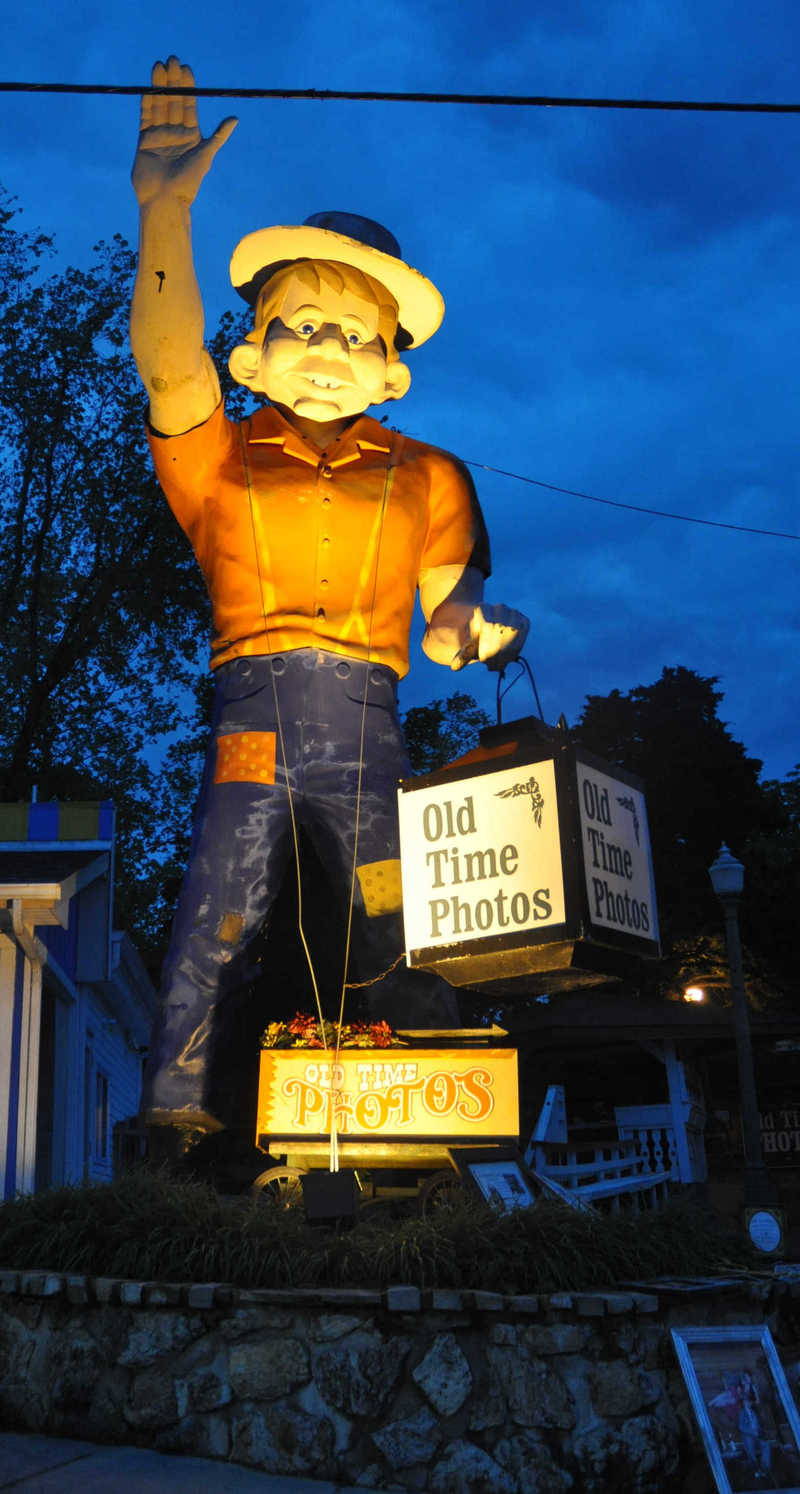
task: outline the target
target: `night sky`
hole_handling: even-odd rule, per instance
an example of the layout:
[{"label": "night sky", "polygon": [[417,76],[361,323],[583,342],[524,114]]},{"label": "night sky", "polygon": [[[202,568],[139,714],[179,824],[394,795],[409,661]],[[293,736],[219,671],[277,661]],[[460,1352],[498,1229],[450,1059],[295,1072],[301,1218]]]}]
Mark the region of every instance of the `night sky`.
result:
[{"label": "night sky", "polygon": [[[336,207],[379,219],[397,234],[407,258],[440,286],[448,308],[441,332],[409,360],[414,385],[402,404],[381,407],[404,432],[450,448],[467,460],[611,500],[737,525],[800,533],[797,412],[800,388],[800,117],[326,102],[203,100],[199,111],[205,134],[227,113],[238,113],[240,126],[218,157],[194,210],[196,257],[210,325],[238,303],[226,275],[230,251],[247,231]],[[147,83],[152,61],[177,52],[204,86],[367,89],[800,102],[800,13],[795,0],[702,4],[702,0],[384,0],[297,0],[265,6],[186,0],[128,6],[75,3],[12,10],[5,0],[3,79],[118,84]],[[773,778],[797,763],[798,543],[604,507],[487,471],[474,471],[493,542],[494,574],[486,598],[518,606],[533,618],[528,650],[547,719],[575,720],[585,696],[652,683],[669,664],[720,677],[723,719]],[[63,260],[87,264],[93,243],[116,232],[135,240],[136,206],[128,181],[139,110],[132,98],[3,95],[0,178],[24,209],[23,225],[55,234]],[[415,646],[403,707],[466,688],[494,715],[494,679],[477,665],[455,676],[430,663]],[[520,683],[505,700],[506,719],[534,710],[530,689]]]}]

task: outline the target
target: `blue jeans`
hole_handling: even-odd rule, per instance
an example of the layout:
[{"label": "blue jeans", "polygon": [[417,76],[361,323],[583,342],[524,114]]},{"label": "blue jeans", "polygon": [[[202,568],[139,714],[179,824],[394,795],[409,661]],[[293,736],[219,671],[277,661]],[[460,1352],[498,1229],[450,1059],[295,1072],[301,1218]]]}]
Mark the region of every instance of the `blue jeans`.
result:
[{"label": "blue jeans", "polygon": [[[162,1001],[145,1074],[143,1109],[165,1123],[182,1112],[210,1114],[209,1081],[214,1062],[220,1003],[253,978],[257,970],[249,954],[254,937],[264,929],[294,849],[287,778],[297,823],[306,831],[335,889],[350,889],[355,839],[359,751],[365,689],[367,697],[357,854],[359,867],[399,858],[396,780],[410,772],[397,713],[395,673],[388,669],[311,648],[278,655],[238,659],[217,668],[211,738],[193,834],[189,865],[180,896],[162,980]],[[436,977],[401,966],[369,989],[370,1017],[406,1027],[458,1026],[458,1010],[453,989]],[[384,971],[404,948],[400,913],[368,914],[357,878],[353,910],[349,979],[368,980]],[[285,768],[279,739],[275,745],[274,782],[235,778],[215,782],[238,734],[260,744],[262,754],[277,730],[276,694],[286,759]]]}]

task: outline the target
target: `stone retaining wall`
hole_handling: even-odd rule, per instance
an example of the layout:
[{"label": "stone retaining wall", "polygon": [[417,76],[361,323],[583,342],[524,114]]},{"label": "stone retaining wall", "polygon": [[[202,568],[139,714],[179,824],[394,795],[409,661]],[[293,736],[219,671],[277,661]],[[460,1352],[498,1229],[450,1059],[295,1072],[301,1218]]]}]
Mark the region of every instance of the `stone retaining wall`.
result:
[{"label": "stone retaining wall", "polygon": [[697,1288],[522,1296],[395,1287],[382,1292],[342,1290],[244,1291],[216,1285],[169,1285],[0,1270],[0,1425],[224,1459],[269,1471],[334,1479],[378,1489],[430,1490],[435,1494],[590,1494],[618,1490],[631,1494],[687,1494],[710,1486],[669,1334],[670,1326],[768,1321],[796,1394],[800,1352],[800,1285],[753,1277]]}]

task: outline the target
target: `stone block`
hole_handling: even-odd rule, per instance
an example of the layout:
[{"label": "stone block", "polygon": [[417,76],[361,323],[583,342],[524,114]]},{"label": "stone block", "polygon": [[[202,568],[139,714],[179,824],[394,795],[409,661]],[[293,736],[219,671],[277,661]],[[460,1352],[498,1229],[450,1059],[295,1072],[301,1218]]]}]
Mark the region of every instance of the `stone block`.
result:
[{"label": "stone block", "polygon": [[323,1313],[309,1324],[308,1336],[310,1340],[320,1342],[332,1342],[342,1338],[349,1334],[362,1328],[371,1329],[373,1325],[371,1320],[365,1321],[362,1317],[350,1314],[336,1313]]},{"label": "stone block", "polygon": [[617,1293],[609,1292],[604,1294],[608,1315],[622,1315],[632,1313],[634,1306],[633,1299],[631,1293]]},{"label": "stone block", "polygon": [[658,1399],[660,1392],[659,1382],[646,1372],[621,1359],[593,1366],[589,1372],[589,1382],[593,1406],[598,1416],[620,1418],[631,1417]]},{"label": "stone block", "polygon": [[580,1488],[587,1494],[602,1494],[610,1487],[614,1487],[613,1481],[618,1471],[622,1445],[617,1430],[608,1424],[597,1424],[576,1438],[572,1449],[580,1479]]},{"label": "stone block", "polygon": [[488,1334],[490,1342],[499,1345],[512,1346],[517,1344],[519,1331],[514,1324],[493,1322],[489,1326]]},{"label": "stone block", "polygon": [[[183,1454],[199,1458],[227,1459],[230,1450],[231,1434],[229,1424],[223,1415],[208,1414],[200,1416],[188,1415],[178,1423],[156,1433],[152,1445],[160,1451]],[[204,1485],[204,1480],[198,1486],[198,1490]]]},{"label": "stone block", "polygon": [[479,1290],[474,1290],[469,1295],[474,1310],[484,1312],[496,1312],[503,1311],[505,1306],[505,1298],[503,1294],[491,1291]]},{"label": "stone block", "polygon": [[148,1282],[143,1284],[143,1301],[147,1306],[155,1307],[180,1306],[182,1297],[182,1286],[177,1283],[164,1283]]},{"label": "stone block", "polygon": [[235,1343],[230,1349],[229,1374],[231,1388],[238,1398],[255,1401],[271,1401],[287,1394],[308,1380],[310,1372],[308,1352],[304,1345],[292,1336]]},{"label": "stone block", "polygon": [[631,1295],[634,1311],[640,1314],[650,1314],[658,1312],[659,1308],[659,1299],[655,1294],[640,1292],[632,1292]]},{"label": "stone block", "polygon": [[574,1295],[574,1306],[579,1316],[605,1317],[607,1311],[605,1295],[601,1293],[580,1293]]},{"label": "stone block", "polygon": [[116,1358],[120,1366],[142,1367],[153,1363],[176,1350],[182,1349],[202,1335],[205,1325],[202,1318],[190,1318],[184,1313],[178,1313],[149,1308],[144,1308],[132,1318],[126,1342]]},{"label": "stone block", "polygon": [[380,1412],[402,1370],[409,1346],[408,1341],[397,1337],[384,1341],[378,1332],[361,1330],[338,1342],[322,1346],[314,1352],[314,1378],[321,1394],[327,1402],[349,1415],[374,1415]]},{"label": "stone block", "polygon": [[92,1292],[97,1303],[104,1305],[119,1301],[119,1294],[122,1283],[119,1279],[100,1277],[94,1277],[92,1281]]},{"label": "stone block", "polygon": [[659,1494],[676,1477],[680,1464],[680,1448],[678,1430],[674,1418],[649,1414],[629,1419],[619,1430],[621,1448],[628,1462],[628,1477],[625,1484],[626,1494]]},{"label": "stone block", "polygon": [[516,1480],[483,1449],[465,1440],[460,1440],[450,1444],[430,1473],[428,1488],[435,1494],[518,1494]]},{"label": "stone block", "polygon": [[484,1432],[504,1425],[508,1414],[505,1399],[495,1384],[474,1394],[468,1422],[468,1430],[478,1432]]},{"label": "stone block", "polygon": [[513,1313],[523,1315],[531,1315],[538,1314],[540,1310],[540,1300],[538,1295],[528,1294],[520,1294],[506,1297],[506,1308]]},{"label": "stone block", "polygon": [[256,1407],[245,1403],[233,1419],[230,1459],[285,1476],[301,1474],[332,1476],[335,1472],[334,1439],[331,1424],[286,1407]]},{"label": "stone block", "polygon": [[296,1316],[290,1312],[273,1308],[242,1304],[241,1299],[246,1295],[242,1291],[239,1303],[231,1316],[222,1320],[218,1325],[217,1331],[225,1339],[231,1341],[246,1337],[251,1334],[273,1331],[281,1332],[291,1329],[296,1332]]},{"label": "stone block", "polygon": [[15,1294],[19,1291],[20,1275],[18,1271],[3,1268],[0,1272],[0,1294]]},{"label": "stone block", "polygon": [[64,1280],[62,1276],[51,1273],[32,1271],[34,1272],[22,1272],[20,1283],[20,1291],[22,1295],[28,1295],[43,1298],[48,1298],[60,1295],[64,1288]]},{"label": "stone block", "polygon": [[472,1388],[473,1379],[469,1364],[453,1334],[448,1333],[438,1335],[428,1352],[412,1372],[414,1380],[437,1411],[444,1416],[452,1415],[463,1405]]},{"label": "stone block", "polygon": [[437,1419],[429,1409],[424,1407],[414,1416],[406,1419],[394,1421],[371,1433],[372,1440],[386,1458],[392,1468],[406,1468],[413,1464],[430,1462],[442,1440],[442,1434]]},{"label": "stone block", "polygon": [[187,1412],[187,1398],[184,1387],[178,1382],[173,1382],[171,1371],[158,1366],[144,1370],[133,1378],[129,1398],[123,1409],[124,1420],[132,1427],[139,1429],[156,1429],[168,1426],[180,1420]]},{"label": "stone block", "polygon": [[227,1356],[224,1350],[220,1349],[210,1363],[201,1364],[182,1374],[181,1379],[185,1386],[189,1413],[210,1412],[232,1401],[232,1392],[228,1377]]},{"label": "stone block", "polygon": [[567,1323],[526,1325],[521,1331],[521,1342],[532,1356],[542,1356],[580,1353],[585,1346],[588,1330],[583,1324]]},{"label": "stone block", "polygon": [[[493,1449],[493,1457],[515,1480],[515,1487],[519,1494],[564,1494],[573,1488],[573,1478],[554,1459],[546,1444],[532,1433],[524,1432],[499,1441]],[[589,1494],[582,1485],[580,1494]]]},{"label": "stone block", "polygon": [[573,1299],[571,1294],[564,1292],[552,1293],[545,1299],[547,1305],[551,1310],[560,1311],[568,1311],[573,1309]]},{"label": "stone block", "polygon": [[212,1309],[215,1305],[215,1294],[221,1284],[215,1283],[196,1283],[189,1286],[187,1296],[187,1305],[194,1309]]},{"label": "stone block", "polygon": [[119,1299],[122,1305],[127,1306],[139,1306],[142,1304],[144,1295],[144,1283],[125,1280],[120,1284]]},{"label": "stone block", "polygon": [[452,1289],[434,1288],[431,1294],[431,1306],[434,1311],[459,1312],[464,1308],[464,1294],[460,1291]]},{"label": "stone block", "polygon": [[385,1293],[386,1307],[391,1312],[406,1312],[415,1313],[421,1311],[421,1293],[419,1288],[409,1285],[395,1285],[387,1288]]},{"label": "stone block", "polygon": [[312,1379],[296,1393],[294,1399],[298,1408],[311,1417],[330,1424],[333,1430],[334,1440],[334,1451],[337,1456],[346,1453],[350,1448],[353,1436],[353,1422],[324,1401]]},{"label": "stone block", "polygon": [[527,1360],[514,1349],[489,1346],[487,1352],[491,1379],[503,1393],[512,1419],[520,1426],[541,1429],[557,1428],[570,1430],[576,1422],[571,1396],[564,1382],[553,1366],[540,1359]]},{"label": "stone block", "polygon": [[65,1280],[65,1293],[68,1303],[76,1305],[86,1305],[90,1299],[88,1280],[84,1275],[68,1275]]}]

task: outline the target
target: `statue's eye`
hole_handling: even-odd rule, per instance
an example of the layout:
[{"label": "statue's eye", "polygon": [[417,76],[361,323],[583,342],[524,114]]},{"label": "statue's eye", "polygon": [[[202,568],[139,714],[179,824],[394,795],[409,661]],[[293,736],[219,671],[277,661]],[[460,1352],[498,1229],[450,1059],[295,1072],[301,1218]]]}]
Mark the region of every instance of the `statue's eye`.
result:
[{"label": "statue's eye", "polygon": [[310,322],[304,322],[298,329],[301,335],[305,337],[311,337],[316,330],[314,324]]},{"label": "statue's eye", "polygon": [[363,346],[363,339],[356,331],[352,331],[347,334],[347,340],[350,346],[355,347],[359,347]]}]

